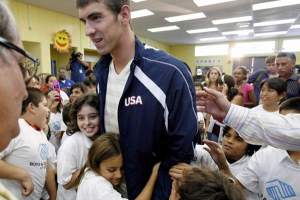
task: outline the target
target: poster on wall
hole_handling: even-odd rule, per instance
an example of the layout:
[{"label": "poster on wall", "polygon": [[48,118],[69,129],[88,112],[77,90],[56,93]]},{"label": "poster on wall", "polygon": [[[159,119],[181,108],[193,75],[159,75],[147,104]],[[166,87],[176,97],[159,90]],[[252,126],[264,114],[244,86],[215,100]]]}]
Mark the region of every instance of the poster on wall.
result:
[{"label": "poster on wall", "polygon": [[69,53],[72,47],[71,45],[72,43],[71,37],[69,33],[65,30],[62,30],[55,33],[53,39],[53,45],[54,49],[55,49],[60,53]]}]

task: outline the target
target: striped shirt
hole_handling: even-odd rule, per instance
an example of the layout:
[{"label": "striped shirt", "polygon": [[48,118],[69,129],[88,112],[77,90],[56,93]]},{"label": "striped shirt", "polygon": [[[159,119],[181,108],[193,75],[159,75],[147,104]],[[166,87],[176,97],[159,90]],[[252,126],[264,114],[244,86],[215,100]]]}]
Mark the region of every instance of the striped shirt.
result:
[{"label": "striped shirt", "polygon": [[111,61],[109,68],[109,72],[107,86],[107,90],[105,104],[105,116],[104,114],[105,128],[106,132],[117,133],[119,133],[118,114],[118,108],[119,102],[124,90],[127,81],[130,73],[130,66],[133,60],[134,59],[131,59],[122,71],[118,74],[116,73],[113,61]]},{"label": "striped shirt", "polygon": [[224,120],[224,123],[233,128],[236,129],[240,136],[248,143],[256,144],[261,145],[270,145],[274,147],[287,150],[291,150],[300,151],[300,114],[291,113],[286,115],[280,115],[272,113],[261,112],[245,108],[237,105],[231,104],[231,107]]}]

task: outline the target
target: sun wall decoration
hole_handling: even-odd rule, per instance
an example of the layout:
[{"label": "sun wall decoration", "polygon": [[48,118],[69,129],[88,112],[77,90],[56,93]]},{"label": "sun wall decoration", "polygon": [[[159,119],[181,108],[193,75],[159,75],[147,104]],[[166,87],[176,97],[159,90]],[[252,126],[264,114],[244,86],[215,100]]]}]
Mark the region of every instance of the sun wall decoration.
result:
[{"label": "sun wall decoration", "polygon": [[71,43],[72,43],[70,34],[65,30],[58,31],[60,32],[55,33],[53,40],[54,47],[58,52],[63,53],[68,53],[70,51],[71,47]]}]

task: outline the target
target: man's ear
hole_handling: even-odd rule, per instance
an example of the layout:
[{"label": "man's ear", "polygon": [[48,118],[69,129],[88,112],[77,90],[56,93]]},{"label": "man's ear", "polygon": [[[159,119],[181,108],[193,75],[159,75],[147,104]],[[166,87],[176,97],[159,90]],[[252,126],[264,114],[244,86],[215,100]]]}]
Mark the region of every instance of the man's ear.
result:
[{"label": "man's ear", "polygon": [[129,5],[123,5],[119,14],[118,15],[119,18],[123,26],[124,25],[130,24],[131,16],[130,9]]}]

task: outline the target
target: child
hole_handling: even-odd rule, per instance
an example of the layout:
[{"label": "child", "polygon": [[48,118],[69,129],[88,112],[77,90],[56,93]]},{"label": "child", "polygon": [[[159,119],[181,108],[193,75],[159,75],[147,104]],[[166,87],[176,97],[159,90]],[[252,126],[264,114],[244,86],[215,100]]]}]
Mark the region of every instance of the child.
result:
[{"label": "child", "polygon": [[[119,138],[117,134],[107,133],[100,136],[93,144],[89,151],[87,163],[84,176],[79,185],[77,195],[77,200],[109,200],[126,200],[121,195],[115,188],[121,184],[123,176],[122,168],[123,166],[123,162],[119,142]],[[154,167],[150,178],[148,182],[141,193],[136,199],[139,200],[150,200],[152,195],[153,190],[157,176],[159,166],[157,163]]]},{"label": "child", "polygon": [[[236,179],[237,185],[250,191],[260,194],[262,199],[270,199],[274,200],[289,199],[299,199],[300,189],[299,185],[300,157],[300,151],[292,151],[279,149],[269,146],[255,153],[249,161],[247,167],[240,173],[235,176],[226,162],[223,154],[219,145],[210,141],[205,142],[210,148],[210,153],[223,173]],[[287,100],[281,104],[279,109],[281,114],[300,113],[300,97],[295,97]]]},{"label": "child", "polygon": [[76,185],[76,180],[80,172],[80,170],[85,164],[87,159],[88,151],[92,144],[92,141],[96,139],[100,134],[100,128],[98,99],[96,95],[89,95],[79,98],[72,106],[70,115],[71,117],[72,125],[70,128],[74,134],[67,138],[61,146],[58,152],[57,159],[57,170],[58,192],[58,200],[72,200],[76,199],[76,188],[73,187]]},{"label": "child", "polygon": [[[222,148],[220,151],[224,152],[226,162],[234,175],[237,175],[242,172],[246,168],[249,161],[254,152],[258,150],[260,146],[252,145],[247,143],[239,136],[235,130],[227,126],[223,129],[224,136],[222,144]],[[212,157],[209,155],[207,146],[196,145],[195,152],[195,156],[196,160],[191,164],[205,167],[215,170],[219,168],[215,163]],[[175,166],[170,170],[170,174],[175,177],[178,177],[178,174],[176,172],[177,169],[181,169],[189,166],[186,164],[180,164]],[[258,199],[258,196],[253,193],[247,192],[246,195],[247,199]]]},{"label": "child", "polygon": [[174,180],[172,186],[172,191],[169,200],[229,200],[243,200],[245,199],[241,191],[227,178],[218,172],[200,168],[194,167],[184,172],[183,177],[180,181]]},{"label": "child", "polygon": [[[56,186],[54,173],[49,163],[49,150],[47,138],[41,129],[47,124],[47,116],[49,112],[47,105],[47,101],[43,93],[39,89],[33,88],[28,88],[28,95],[27,99],[23,101],[22,108],[22,117],[19,119],[20,133],[16,138],[12,140],[8,147],[0,153],[1,162],[5,162],[7,166],[0,169],[0,174],[7,174],[1,177],[1,182],[11,191],[15,194],[18,199],[24,199],[24,195],[29,195],[26,199],[38,200],[42,198],[42,193],[45,183],[51,200],[56,200]],[[31,191],[28,191],[28,185],[33,184],[35,190],[30,194]],[[17,177],[19,174],[20,178],[13,178],[12,176]],[[24,180],[24,176],[29,178]]]},{"label": "child", "polygon": [[261,104],[253,108],[253,110],[259,111],[270,112],[274,112],[279,113],[279,105],[282,100],[285,96],[286,94],[286,90],[287,86],[285,81],[279,78],[270,78],[272,79],[267,79],[262,82],[261,84],[260,99]]}]

